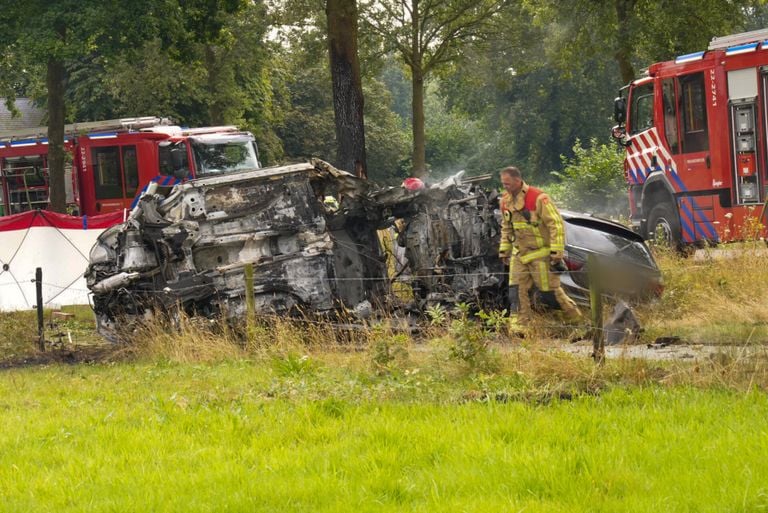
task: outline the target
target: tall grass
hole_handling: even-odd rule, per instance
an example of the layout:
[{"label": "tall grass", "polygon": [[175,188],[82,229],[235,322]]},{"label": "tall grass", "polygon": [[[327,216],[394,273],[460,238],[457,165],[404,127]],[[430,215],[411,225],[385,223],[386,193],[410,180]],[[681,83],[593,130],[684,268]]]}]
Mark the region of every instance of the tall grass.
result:
[{"label": "tall grass", "polygon": [[[703,258],[682,258],[670,251],[659,251],[657,256],[666,282],[666,291],[659,301],[639,307],[638,314],[646,330],[639,342],[653,342],[658,336],[678,336],[683,342],[725,344],[719,356],[699,361],[653,363],[622,358],[609,362],[605,368],[595,367],[589,359],[567,355],[556,349],[575,333],[572,328],[552,326],[551,317],[531,325],[525,340],[507,336],[499,313],[486,312],[477,319],[470,318],[466,308],[453,315],[443,309],[431,309],[429,326],[415,334],[407,330],[405,324],[395,317],[362,325],[351,319],[325,320],[308,316],[297,319],[277,316],[259,318],[248,326],[235,326],[199,318],[160,316],[126,334],[127,343],[117,347],[127,359],[144,362],[201,363],[247,360],[267,361],[287,374],[310,373],[323,366],[348,368],[350,373],[377,376],[410,377],[414,371],[435,380],[488,376],[511,376],[525,384],[526,392],[544,397],[601,391],[616,385],[687,384],[698,386],[720,386],[741,390],[757,387],[768,389],[768,361],[763,346],[768,337],[768,268],[753,247],[721,259],[717,253],[704,253]],[[27,352],[36,353],[34,315],[30,312],[0,315],[0,362]],[[77,313],[78,332],[93,328],[93,321]]]},{"label": "tall grass", "polygon": [[[610,359],[605,366],[598,366],[590,359],[561,351],[549,341],[537,341],[537,331],[531,331],[528,340],[510,339],[501,332],[491,331],[461,315],[441,331],[430,329],[428,338],[393,329],[391,325],[377,324],[364,328],[339,330],[335,325],[306,319],[294,320],[278,317],[263,319],[251,328],[234,329],[205,320],[182,317],[170,326],[162,322],[155,322],[134,332],[123,352],[129,359],[142,362],[165,362],[185,364],[248,361],[267,362],[279,375],[290,376],[312,375],[322,368],[335,368],[352,375],[374,380],[384,378],[412,380],[416,376],[431,383],[444,385],[469,379],[477,383],[492,383],[497,380],[514,384],[513,389],[496,391],[511,397],[527,397],[535,400],[598,394],[618,386],[677,385],[685,384],[704,388],[713,386],[745,391],[754,388],[768,390],[768,350],[756,344],[723,347],[720,353],[699,360],[657,361],[628,358]],[[481,386],[467,391],[469,399],[484,396],[489,392]],[[549,337],[552,328],[544,326],[541,331]]]},{"label": "tall grass", "polygon": [[[462,315],[442,327],[432,326],[425,336],[393,328],[392,323],[380,323],[354,329],[316,320],[275,317],[261,320],[248,328],[182,316],[170,320],[160,317],[133,330],[124,341],[109,353],[109,361],[162,362],[173,364],[210,364],[241,361],[267,362],[279,374],[289,376],[311,375],[323,368],[339,368],[352,375],[375,379],[388,376],[394,380],[425,379],[429,382],[447,384],[468,379],[481,383],[509,380],[516,385],[510,390],[496,390],[502,395],[540,399],[601,393],[617,386],[676,385],[685,384],[704,388],[712,386],[737,390],[768,389],[768,351],[756,336],[731,346],[723,346],[718,354],[696,360],[656,361],[620,357],[611,359],[602,367],[594,365],[591,359],[563,352],[550,340],[553,328],[545,324],[539,329],[535,324],[525,340],[510,338],[501,330],[493,330]],[[651,324],[650,330],[674,335],[682,327],[688,326],[689,334],[700,328],[681,308],[678,324],[671,326]],[[467,390],[469,398],[484,396],[489,391],[481,386]]]},{"label": "tall grass", "polygon": [[[66,306],[61,309],[67,316],[63,317],[55,316],[52,310],[46,309],[43,314],[44,324],[44,336],[50,346],[67,346],[71,343],[76,344],[80,347],[102,345],[104,340],[95,332],[95,324],[92,310],[86,305],[77,306]],[[0,313],[0,364],[4,361],[23,359],[39,355],[37,312],[33,310]]]},{"label": "tall grass", "polygon": [[204,318],[182,315],[172,318],[162,315],[155,315],[153,320],[139,325],[130,332],[123,334],[123,349],[126,355],[140,359],[162,359],[182,363],[212,362],[241,358],[245,355],[244,347],[237,343],[236,337],[228,328],[228,324],[215,322]]},{"label": "tall grass", "polygon": [[768,267],[765,260],[764,248],[750,246],[722,254],[720,250],[710,249],[699,252],[695,257],[683,257],[671,251],[657,251],[657,260],[663,272],[665,283],[664,293],[659,301],[640,308],[639,313],[650,337],[665,335],[677,335],[691,343],[755,344],[768,342]]}]

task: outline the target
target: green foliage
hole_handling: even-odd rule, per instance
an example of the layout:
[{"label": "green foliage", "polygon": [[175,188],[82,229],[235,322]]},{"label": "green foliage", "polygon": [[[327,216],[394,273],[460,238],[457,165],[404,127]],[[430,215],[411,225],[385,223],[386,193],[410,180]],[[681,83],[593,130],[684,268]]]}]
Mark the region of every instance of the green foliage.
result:
[{"label": "green foliage", "polygon": [[392,97],[392,101],[391,110],[396,114],[403,124],[401,128],[410,130],[412,115],[411,103],[412,99],[412,88],[409,77],[406,71],[406,67],[402,64],[391,54],[387,54],[380,58],[380,69],[378,75],[380,79],[385,85]]},{"label": "green foliage", "polygon": [[[619,64],[628,62],[636,69],[655,61],[706,48],[707,42],[713,35],[722,35],[741,30],[748,18],[764,12],[766,7],[743,8],[752,1],[709,0],[700,4],[686,1],[670,4],[648,1],[595,2],[587,0],[545,1],[508,4],[494,20],[503,28],[492,36],[461,47],[461,58],[441,73],[440,91],[447,99],[449,107],[457,107],[482,124],[481,142],[465,167],[472,173],[494,171],[511,164],[519,166],[535,184],[551,180],[549,171],[562,169],[561,155],[573,157],[572,148],[577,138],[584,141],[603,137],[611,125],[611,102],[619,87],[625,83]],[[630,8],[626,23],[620,26],[616,9],[623,6]]]},{"label": "green foliage", "polygon": [[497,21],[503,28],[496,37],[468,45],[463,50],[463,58],[441,76],[440,91],[451,108],[463,111],[468,117],[479,121],[481,133],[474,153],[468,161],[467,170],[471,173],[487,173],[512,164],[521,168],[530,182],[540,184],[551,180],[550,171],[561,169],[560,155],[571,155],[574,142],[577,138],[587,140],[604,135],[611,122],[612,100],[621,84],[612,65],[611,55],[603,54],[590,58],[581,56],[562,63],[554,61],[550,54],[550,31],[555,30],[555,25],[541,26],[532,14],[521,5],[510,5],[501,13]]},{"label": "green foliage", "polygon": [[[72,68],[69,94],[76,108],[74,112],[78,120],[106,117],[105,109],[119,115],[154,114],[168,116],[185,125],[245,124],[252,115],[267,111],[271,98],[265,98],[262,71],[267,64],[268,56],[262,41],[267,28],[263,4],[251,3],[237,13],[220,12],[212,23],[198,28],[208,33],[216,27],[216,35],[211,33],[208,40],[199,35],[193,38],[187,34],[169,42],[166,35],[146,39],[139,45],[121,52],[112,59],[91,57],[88,65],[75,63]],[[200,9],[190,9],[189,16],[194,18],[202,15]],[[199,26],[201,21],[185,20],[181,22]]]},{"label": "green foliage", "polygon": [[[0,47],[0,97],[5,98],[6,107],[14,114],[16,109],[12,102],[15,98],[24,97],[33,98],[37,100],[45,98],[44,79],[45,75],[43,66],[31,60],[30,56],[19,52],[18,43],[8,42],[4,48]],[[0,46],[4,43],[0,39]],[[3,22],[0,18],[0,27]]]},{"label": "green foliage", "polygon": [[459,312],[459,317],[451,322],[449,336],[451,343],[449,347],[449,357],[465,365],[473,372],[480,372],[487,373],[497,371],[499,366],[498,354],[490,348],[491,334],[487,328],[470,317],[470,305],[463,303],[457,305]]},{"label": "green foliage", "polygon": [[300,354],[293,351],[289,351],[283,354],[276,354],[272,356],[272,367],[276,374],[283,377],[309,375],[313,374],[317,368],[316,362],[307,354]]},{"label": "green foliage", "polygon": [[[268,26],[263,3],[231,0],[177,2],[162,0],[138,0],[134,2],[49,2],[43,7],[34,2],[18,3],[13,12],[16,19],[26,20],[14,27],[15,49],[2,59],[35,71],[39,77],[26,83],[33,84],[42,82],[46,64],[52,56],[63,61],[68,74],[66,95],[70,121],[83,121],[122,116],[149,115],[169,116],[186,125],[236,124],[259,126],[259,118],[269,118],[269,99],[262,94],[267,88],[258,86],[264,79],[262,72],[267,56],[262,40]],[[19,77],[2,75],[0,82],[19,81]],[[24,93],[36,92],[30,86]]]},{"label": "green foliage", "polygon": [[[752,0],[661,3],[648,0],[625,0],[603,3],[586,0],[499,2],[421,0],[421,46],[413,53],[413,35],[405,7],[412,5],[406,0],[361,3],[360,53],[363,76],[369,175],[375,180],[395,184],[410,170],[413,64],[426,76],[426,158],[433,171],[440,173],[465,169],[471,174],[492,172],[512,163],[522,168],[533,183],[544,183],[571,158],[575,142],[601,137],[611,124],[611,101],[622,81],[617,63],[628,62],[635,69],[658,60],[701,49],[712,36],[766,25],[768,6]],[[68,121],[84,121],[134,115],[168,115],[183,125],[236,124],[255,133],[265,164],[316,156],[333,161],[335,140],[323,1],[289,0],[279,4],[237,0],[137,0],[133,2],[83,0],[31,1],[9,2],[0,12],[0,95],[45,98],[45,69],[49,58],[59,59],[66,65]],[[616,9],[627,8],[622,22]]]},{"label": "green foliage", "polygon": [[549,28],[548,53],[553,61],[563,64],[605,54],[608,48],[624,76],[623,83],[635,78],[635,70],[657,61],[672,59],[679,55],[705,49],[713,36],[724,35],[746,29],[750,8],[760,4],[752,0],[683,0],[675,2],[659,2],[655,0],[618,0],[614,2],[594,2],[590,0],[548,0],[525,3],[537,25]]},{"label": "green foliage", "polygon": [[363,83],[363,90],[365,98],[364,114],[365,118],[366,141],[369,178],[380,183],[399,185],[404,177],[410,176],[408,163],[410,144],[410,138],[402,120],[392,109],[392,96],[381,81],[372,77]]},{"label": "green foliage", "polygon": [[[10,2],[10,6],[4,6],[0,24],[6,49],[5,60],[13,63],[20,69],[30,70],[39,75],[29,82],[40,83],[44,81],[46,65],[51,62],[64,63],[73,80],[70,89],[80,82],[90,83],[96,75],[103,78],[108,69],[110,60],[141,44],[144,40],[162,37],[164,42],[175,41],[192,34],[178,18],[194,11],[189,2],[183,8],[165,0],[138,0],[131,2],[84,0],[64,0],[53,2],[31,0],[27,2]],[[207,2],[208,6],[216,5],[222,12],[235,7],[230,0],[225,4]],[[18,75],[0,76],[0,83],[18,82]],[[95,94],[94,99],[102,101],[97,87],[88,85]],[[211,27],[215,26],[214,17],[208,17],[206,23]],[[85,68],[88,73],[77,73]]]},{"label": "green foliage", "polygon": [[396,0],[372,1],[360,1],[360,18],[363,25],[363,32],[375,33],[381,40],[384,50],[398,55],[404,65],[410,71],[413,95],[411,101],[413,115],[411,120],[413,139],[412,167],[416,175],[427,174],[425,135],[425,86],[432,73],[440,71],[458,59],[461,54],[463,44],[468,41],[482,39],[490,33],[492,25],[491,21],[504,4],[491,0],[453,0],[448,2],[441,0]]},{"label": "green foliage", "polygon": [[571,210],[611,217],[617,217],[625,214],[628,208],[626,186],[623,174],[623,156],[616,144],[600,144],[597,139],[592,139],[586,148],[578,138],[573,147],[574,158],[562,157],[564,171],[552,173],[561,180],[557,186],[548,188],[559,205]]},{"label": "green foliage", "polygon": [[486,327],[488,329],[498,333],[503,333],[509,322],[508,313],[506,309],[502,310],[496,310],[488,312],[482,310],[477,313],[477,317],[482,320]]},{"label": "green foliage", "polygon": [[[281,73],[286,81],[284,104],[286,108],[281,119],[275,126],[275,131],[283,142],[286,156],[290,159],[301,159],[317,157],[333,162],[335,157],[335,132],[329,69],[327,58],[318,59],[312,53],[298,51],[286,56]],[[380,182],[399,183],[404,175],[402,164],[408,153],[408,138],[401,121],[391,109],[392,96],[380,81],[372,77],[363,82],[364,95],[366,99],[364,108],[369,178]]]},{"label": "green foliage", "polygon": [[[747,7],[756,3],[751,0],[686,0],[664,5],[648,0],[637,2],[633,13],[638,19],[634,27],[637,31],[638,57],[649,62],[672,59],[679,55],[705,49],[712,37],[726,35],[743,30],[747,21]],[[688,16],[692,12],[696,12],[697,16]]]},{"label": "green foliage", "polygon": [[447,313],[445,309],[440,303],[435,303],[426,307],[426,313],[432,326],[444,326],[446,322],[447,318]]},{"label": "green foliage", "polygon": [[[319,156],[335,165],[336,141],[330,71],[328,67],[325,3],[311,0],[287,0],[271,13],[274,19],[273,30],[282,42],[275,52],[281,56],[273,71],[281,76],[284,89],[279,95],[284,109],[280,118],[273,123],[277,135],[284,145],[286,159],[293,160]],[[380,40],[372,33],[359,30],[358,38],[364,100],[365,132],[368,174],[369,178],[378,182],[394,184],[399,183],[406,174],[409,148],[409,137],[407,127],[401,118],[392,108],[392,94],[379,77],[386,67],[387,58],[382,58]]]},{"label": "green foliage", "polygon": [[[264,39],[269,23],[263,2],[250,2],[241,6],[236,2],[229,2],[210,19],[205,18],[216,3],[188,5],[187,16],[163,18],[173,29],[144,38],[141,43],[124,49],[114,55],[106,56],[93,52],[68,64],[69,77],[67,93],[70,121],[84,121],[126,116],[153,115],[169,117],[181,125],[194,126],[234,124],[255,133],[264,164],[275,164],[283,158],[283,146],[274,129],[281,121],[284,108],[284,75],[279,72],[279,55]],[[191,27],[204,33],[188,32]]]},{"label": "green foliage", "polygon": [[290,159],[304,159],[315,156],[328,160],[335,154],[335,133],[329,73],[326,60],[312,60],[310,55],[300,52],[296,52],[285,56],[282,66],[281,73],[285,80],[285,100],[286,110],[280,121],[275,127],[276,133],[283,143],[286,156]]},{"label": "green foliage", "polygon": [[401,368],[408,361],[408,347],[411,341],[406,333],[395,334],[389,333],[380,326],[376,326],[372,331],[369,352],[372,367],[375,372],[380,375],[387,374],[396,369]]},{"label": "green foliage", "polygon": [[[156,115],[167,116],[181,123],[196,127],[204,123],[204,107],[205,71],[200,63],[183,63],[175,59],[162,49],[162,43],[158,38],[146,42],[142,46],[117,58],[109,71],[103,72],[107,75],[106,88],[111,102],[119,102],[114,111],[118,115]],[[79,81],[72,91],[73,96],[82,94],[79,86],[88,85]],[[75,102],[74,106],[92,109],[86,102]],[[97,113],[85,111],[80,114],[95,115]],[[137,76],[145,77],[141,80],[136,80]]]},{"label": "green foliage", "polygon": [[[386,49],[400,54],[405,65],[412,69],[417,68],[426,75],[456,59],[461,53],[462,43],[483,36],[490,28],[490,21],[503,4],[489,0],[453,0],[448,2],[439,0],[388,0],[376,2],[365,0],[360,2],[361,22],[364,28],[378,35]],[[414,27],[413,18],[418,17],[418,24]]]},{"label": "green foliage", "polygon": [[438,176],[455,173],[466,168],[469,161],[475,154],[481,142],[483,134],[480,129],[480,123],[471,119],[467,114],[457,109],[450,110],[445,103],[445,99],[438,95],[434,87],[426,87],[425,109],[429,114],[426,123],[426,155],[431,174]]}]

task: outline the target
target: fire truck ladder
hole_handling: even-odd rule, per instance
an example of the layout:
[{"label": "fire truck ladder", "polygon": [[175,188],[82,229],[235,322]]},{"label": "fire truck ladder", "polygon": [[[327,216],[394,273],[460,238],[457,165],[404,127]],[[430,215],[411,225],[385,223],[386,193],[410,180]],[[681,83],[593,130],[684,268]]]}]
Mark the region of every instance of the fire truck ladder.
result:
[{"label": "fire truck ladder", "polygon": [[[23,188],[13,188],[9,187],[9,194],[10,202],[9,207],[12,209],[14,205],[23,205],[25,198],[28,211],[34,209],[33,205],[38,206],[45,206],[48,202],[47,194],[45,194],[45,199],[36,195],[35,200],[32,199],[30,191],[31,187],[28,181],[29,174],[35,172],[35,167],[26,167],[24,168],[19,168],[11,172],[6,173],[2,176],[9,182],[15,178],[21,180]],[[47,176],[47,170],[45,169],[41,172]],[[16,198],[16,202],[12,201]]]},{"label": "fire truck ladder", "polygon": [[244,132],[236,126],[232,125],[213,126],[211,127],[187,128],[183,128],[178,126],[162,125],[142,129],[142,131],[162,133],[174,136],[190,136],[216,134],[239,134]]},{"label": "fire truck ladder", "polygon": [[714,37],[709,44],[708,50],[725,49],[744,44],[759,42],[768,40],[768,29],[761,29],[758,30],[725,36],[718,37]]},{"label": "fire truck ladder", "polygon": [[[146,117],[137,117],[108,120],[92,122],[74,123],[65,125],[64,130],[65,136],[75,136],[87,133],[114,130],[137,130],[150,127],[171,125],[171,121],[167,118],[161,118],[148,116]],[[47,138],[48,126],[39,127],[13,130],[0,131],[0,142],[10,142],[27,139]]]}]

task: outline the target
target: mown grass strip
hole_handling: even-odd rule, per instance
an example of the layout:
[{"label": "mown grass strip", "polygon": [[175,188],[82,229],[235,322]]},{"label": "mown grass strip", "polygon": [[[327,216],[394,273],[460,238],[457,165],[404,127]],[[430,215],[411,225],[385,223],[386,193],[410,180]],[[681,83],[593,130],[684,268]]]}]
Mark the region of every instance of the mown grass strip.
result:
[{"label": "mown grass strip", "polygon": [[[294,374],[277,372],[272,362],[228,362],[214,365],[131,364],[20,369],[0,372],[0,511],[571,511],[758,511],[768,506],[768,400],[763,393],[680,387],[617,387],[597,395],[578,395],[571,401],[532,402],[481,400],[462,401],[468,389],[478,389],[477,379],[408,381],[401,376],[372,377],[335,367]],[[510,378],[480,387],[510,390],[519,385]]]}]

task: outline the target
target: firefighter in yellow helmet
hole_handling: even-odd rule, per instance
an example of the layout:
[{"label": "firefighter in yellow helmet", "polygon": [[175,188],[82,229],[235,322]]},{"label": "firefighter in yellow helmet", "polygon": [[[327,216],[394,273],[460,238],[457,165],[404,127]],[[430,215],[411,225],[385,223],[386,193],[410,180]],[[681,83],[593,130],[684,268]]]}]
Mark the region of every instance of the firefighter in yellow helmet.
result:
[{"label": "firefighter in yellow helmet", "polygon": [[504,191],[500,201],[502,220],[499,254],[501,259],[510,266],[509,284],[510,308],[511,316],[518,315],[517,321],[524,323],[530,321],[532,313],[530,297],[530,290],[534,284],[542,292],[553,292],[555,298],[568,320],[578,320],[581,315],[576,305],[564,292],[560,286],[560,278],[558,273],[552,270],[553,266],[562,266],[564,246],[564,230],[562,217],[548,196],[540,190],[525,183],[519,169],[511,166],[500,170],[500,178]]}]

